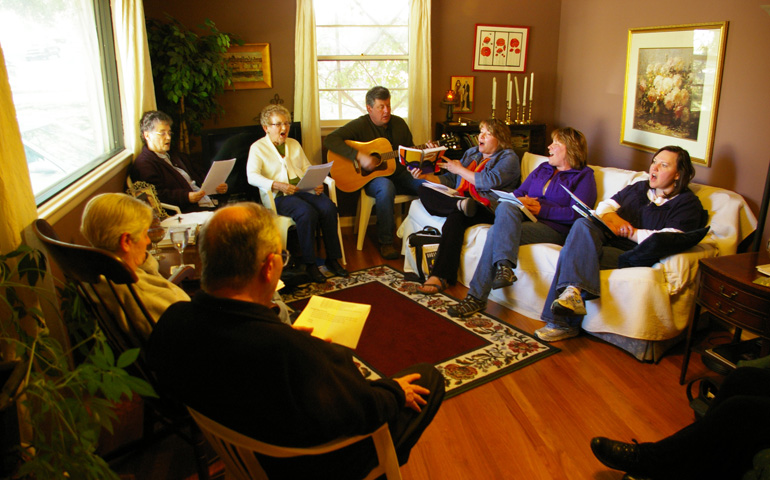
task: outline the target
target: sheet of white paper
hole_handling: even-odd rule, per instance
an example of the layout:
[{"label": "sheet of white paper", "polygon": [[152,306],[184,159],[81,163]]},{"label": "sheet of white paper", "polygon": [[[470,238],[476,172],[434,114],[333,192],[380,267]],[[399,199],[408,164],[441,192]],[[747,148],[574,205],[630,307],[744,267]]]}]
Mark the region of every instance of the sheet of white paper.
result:
[{"label": "sheet of white paper", "polygon": [[303,177],[298,184],[297,187],[300,191],[309,191],[314,189],[321,184],[329,173],[333,162],[323,164],[310,166]]},{"label": "sheet of white paper", "polygon": [[366,320],[371,309],[370,305],[341,301],[319,296],[313,296],[293,325],[298,326],[313,327],[312,335],[321,339],[330,339],[335,343],[355,349],[358,342]]},{"label": "sheet of white paper", "polygon": [[498,195],[500,201],[503,201],[512,203],[519,207],[526,216],[533,222],[537,222],[537,219],[533,213],[528,209],[526,207],[513,193],[492,189],[492,191]]},{"label": "sheet of white paper", "polygon": [[227,160],[221,160],[213,162],[211,167],[201,187],[208,195],[217,194],[216,190],[217,186],[225,182],[231,171],[235,163],[236,159],[234,158]]},{"label": "sheet of white paper", "polygon": [[451,188],[445,185],[437,183],[426,181],[422,185],[429,188],[433,189],[439,192],[451,197],[464,198],[463,195],[460,195],[457,190]]}]

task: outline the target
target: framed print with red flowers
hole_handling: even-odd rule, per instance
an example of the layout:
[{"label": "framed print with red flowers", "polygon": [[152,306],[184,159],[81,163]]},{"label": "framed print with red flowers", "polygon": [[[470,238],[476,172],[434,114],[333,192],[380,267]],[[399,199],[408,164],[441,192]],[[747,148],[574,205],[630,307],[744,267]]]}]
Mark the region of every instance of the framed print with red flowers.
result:
[{"label": "framed print with red flowers", "polygon": [[693,162],[707,166],[711,163],[728,25],[724,22],[629,29],[623,112],[621,130],[621,144],[642,150],[653,152],[666,145],[677,145],[687,150]]},{"label": "framed print with red flowers", "polygon": [[473,71],[525,72],[526,68],[526,62],[528,43],[529,27],[486,25],[476,24]]}]

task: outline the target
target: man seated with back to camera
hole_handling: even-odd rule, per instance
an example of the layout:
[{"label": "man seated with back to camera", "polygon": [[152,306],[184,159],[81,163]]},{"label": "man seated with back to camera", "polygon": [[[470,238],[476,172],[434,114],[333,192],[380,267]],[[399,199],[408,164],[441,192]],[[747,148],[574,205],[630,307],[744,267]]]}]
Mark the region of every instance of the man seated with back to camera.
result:
[{"label": "man seated with back to camera", "polygon": [[[382,86],[375,86],[368,91],[365,98],[367,113],[338,128],[326,137],[324,143],[327,149],[353,162],[358,161],[363,171],[372,171],[378,166],[378,160],[373,156],[344,143],[348,140],[365,143],[380,138],[386,138],[394,150],[400,145],[407,146],[414,146],[412,134],[404,119],[391,113],[391,98],[389,90]],[[378,177],[371,180],[363,187],[366,194],[376,199],[375,210],[377,221],[377,233],[380,255],[386,259],[395,259],[399,257],[399,251],[393,246],[395,225],[394,214],[394,202],[396,194],[417,195],[419,186],[425,181],[413,177],[404,166],[396,161],[396,169],[391,175]],[[436,146],[430,142],[427,146]]]},{"label": "man seated with back to camera", "polygon": [[[369,433],[388,422],[400,465],[407,461],[410,451],[435,415],[444,395],[443,376],[430,364],[417,364],[392,377],[371,381],[365,380],[354,363],[351,349],[312,337],[310,333],[282,324],[268,306],[284,266],[279,235],[268,210],[258,204],[242,203],[222,208],[203,226],[198,238],[202,267],[201,291],[189,302],[180,302],[170,307],[158,322],[149,341],[148,359],[164,389],[180,401],[221,424],[258,440],[277,445],[303,447],[322,444],[338,438]],[[260,462],[270,478],[362,478],[377,464],[372,442],[367,440],[328,454],[290,459],[279,459],[260,456]]]}]

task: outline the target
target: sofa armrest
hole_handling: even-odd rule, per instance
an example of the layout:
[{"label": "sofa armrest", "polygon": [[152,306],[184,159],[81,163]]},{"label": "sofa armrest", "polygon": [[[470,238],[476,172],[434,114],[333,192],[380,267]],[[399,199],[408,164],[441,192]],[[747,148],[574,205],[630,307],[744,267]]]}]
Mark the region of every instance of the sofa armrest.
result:
[{"label": "sofa armrest", "polygon": [[703,258],[715,257],[718,253],[717,248],[712,244],[708,242],[702,242],[686,251],[663,258],[651,268],[662,270],[666,280],[669,295],[675,295],[694,283],[697,279],[698,265],[699,260]]}]

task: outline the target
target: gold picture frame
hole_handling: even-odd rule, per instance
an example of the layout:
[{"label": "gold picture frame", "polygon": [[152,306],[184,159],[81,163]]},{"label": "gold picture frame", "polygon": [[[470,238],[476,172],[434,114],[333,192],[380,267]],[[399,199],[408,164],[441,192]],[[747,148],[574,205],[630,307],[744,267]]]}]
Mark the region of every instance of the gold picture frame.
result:
[{"label": "gold picture frame", "polygon": [[224,56],[233,73],[232,83],[231,87],[233,90],[248,89],[259,89],[272,88],[271,66],[270,59],[270,48],[269,43],[258,43],[254,44],[233,45]]},{"label": "gold picture frame", "polygon": [[728,21],[722,22],[629,29],[621,135],[621,144],[642,150],[653,152],[666,145],[677,145],[688,150],[694,163],[710,166],[712,156],[728,25]]},{"label": "gold picture frame", "polygon": [[475,99],[474,101],[474,88],[475,76],[451,76],[450,81],[450,87],[455,93],[455,98],[457,98],[459,102],[454,108],[454,113],[472,113],[474,110]]}]

